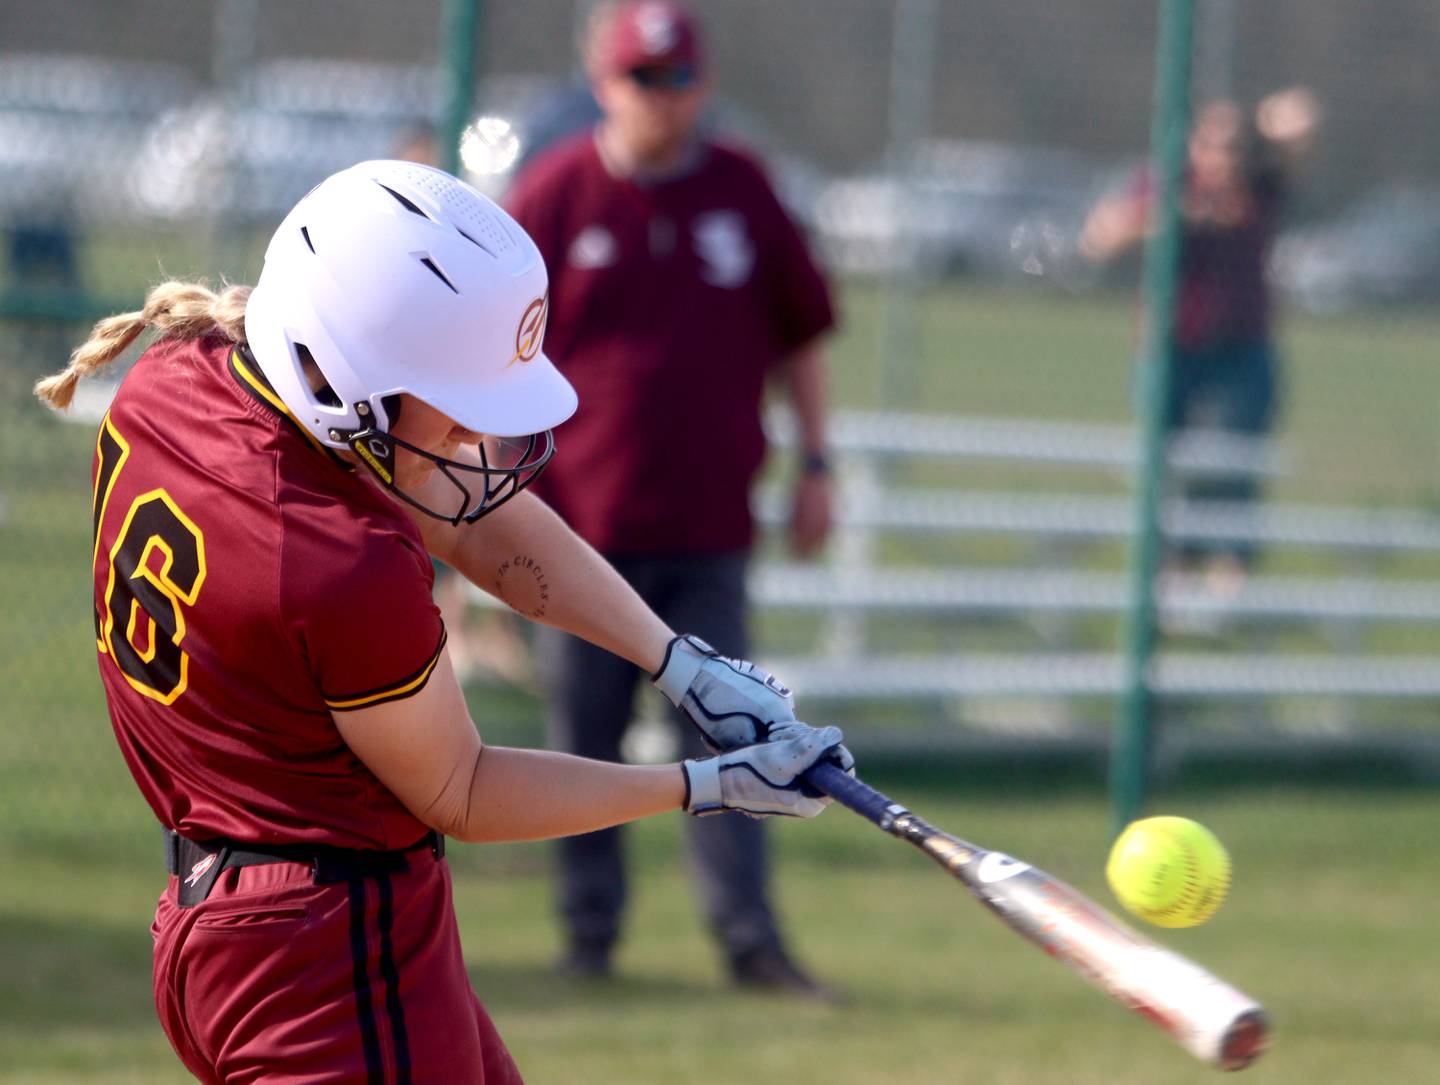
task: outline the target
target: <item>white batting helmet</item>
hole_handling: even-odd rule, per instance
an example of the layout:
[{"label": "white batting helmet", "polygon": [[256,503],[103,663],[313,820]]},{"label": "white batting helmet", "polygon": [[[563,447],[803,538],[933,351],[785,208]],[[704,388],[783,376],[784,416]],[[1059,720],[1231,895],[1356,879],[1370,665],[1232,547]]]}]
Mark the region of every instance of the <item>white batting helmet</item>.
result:
[{"label": "white batting helmet", "polygon": [[[539,250],[520,226],[499,206],[446,172],[407,161],[367,161],[330,176],[303,198],[281,222],[267,249],[262,273],[248,301],[245,327],[249,349],[269,382],[299,423],[325,446],[352,449],[393,490],[392,413],[399,393],[411,394],[473,431],[501,438],[544,434],[545,461],[554,447],[547,432],[574,413],[576,392],[540,350],[548,308],[548,278]],[[458,513],[422,510],[453,522],[474,519],[500,502],[488,495],[497,480],[514,493],[544,465],[527,457],[522,465],[483,466],[485,496],[472,508],[466,488],[449,469],[446,474],[466,496]],[[309,356],[330,388],[313,391],[302,361]],[[443,466],[474,472],[475,467],[430,456]],[[506,479],[524,467],[530,474]]]}]

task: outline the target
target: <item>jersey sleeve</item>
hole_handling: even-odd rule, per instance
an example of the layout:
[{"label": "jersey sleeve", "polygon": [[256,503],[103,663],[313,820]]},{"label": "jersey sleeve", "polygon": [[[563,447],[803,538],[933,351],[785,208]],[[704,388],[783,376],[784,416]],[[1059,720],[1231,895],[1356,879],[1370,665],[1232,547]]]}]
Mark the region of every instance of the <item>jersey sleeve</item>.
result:
[{"label": "jersey sleeve", "polygon": [[287,524],[286,550],[282,568],[282,609],[302,651],[324,704],[332,711],[352,711],[411,696],[425,686],[445,649],[445,629],[433,597],[433,569],[421,546],[404,532],[368,524],[344,533],[316,531]]},{"label": "jersey sleeve", "polygon": [[806,239],[764,180],[763,198],[771,221],[767,246],[769,259],[766,279],[777,340],[782,349],[782,358],[792,353],[835,325],[836,315],[833,298],[825,277],[814,257]]}]

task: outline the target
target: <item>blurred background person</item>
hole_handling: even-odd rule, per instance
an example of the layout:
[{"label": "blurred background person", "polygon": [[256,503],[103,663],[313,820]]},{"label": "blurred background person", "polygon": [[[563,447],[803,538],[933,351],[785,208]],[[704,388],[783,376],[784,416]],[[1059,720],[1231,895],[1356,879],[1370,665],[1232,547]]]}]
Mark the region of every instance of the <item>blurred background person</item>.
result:
[{"label": "blurred background person", "polygon": [[[84,289],[79,231],[68,193],[62,192],[38,195],[14,216],[8,231],[7,248],[10,282],[27,296],[52,303],[59,311],[74,303]],[[68,321],[58,318],[28,321],[19,339],[19,353],[27,372],[42,372],[68,357],[73,328]]]},{"label": "blurred background person", "polygon": [[[830,292],[798,231],[751,156],[702,136],[699,126],[712,79],[693,13],[670,1],[599,5],[583,33],[582,55],[603,117],[597,126],[545,150],[518,175],[505,203],[541,248],[552,276],[547,351],[579,390],[584,407],[557,437],[561,451],[543,482],[543,495],[583,538],[604,553],[661,616],[699,634],[725,655],[744,658],[748,649],[745,577],[753,533],[748,492],[766,451],[759,410],[767,381],[782,387],[795,412],[804,452],[795,485],[789,542],[801,557],[816,553],[831,527],[831,489],[825,442],[824,363],[818,340],[835,323]],[[687,826],[697,888],[735,984],[823,997],[831,994],[796,964],[783,942],[769,893],[765,838],[757,821],[724,815]],[[618,761],[640,671],[574,638],[536,631],[550,742],[557,749]],[[587,978],[609,975],[627,895],[620,833],[608,830],[565,841],[560,848],[560,909],[568,942],[562,969]],[[694,745],[693,731],[675,719],[683,743]]]},{"label": "blurred background person", "polygon": [[[1256,438],[1270,432],[1277,417],[1282,387],[1273,335],[1272,303],[1266,275],[1267,259],[1298,172],[1313,150],[1322,109],[1307,88],[1293,87],[1265,97],[1251,116],[1236,102],[1222,98],[1198,109],[1188,140],[1188,159],[1182,202],[1182,250],[1174,335],[1175,350],[1164,423],[1169,434],[1184,428],[1218,429]],[[1082,230],[1081,249],[1096,262],[1110,262],[1137,248],[1149,232],[1153,219],[1155,186],[1148,168],[1140,168],[1121,191],[1107,196],[1091,212]],[[1253,545],[1239,543],[1222,548],[1181,548],[1173,557],[1179,571],[1193,571],[1202,560],[1207,584],[1219,594],[1234,595],[1256,559]],[[1197,500],[1251,502],[1259,496],[1259,481],[1253,474],[1185,478],[1184,496]]]}]

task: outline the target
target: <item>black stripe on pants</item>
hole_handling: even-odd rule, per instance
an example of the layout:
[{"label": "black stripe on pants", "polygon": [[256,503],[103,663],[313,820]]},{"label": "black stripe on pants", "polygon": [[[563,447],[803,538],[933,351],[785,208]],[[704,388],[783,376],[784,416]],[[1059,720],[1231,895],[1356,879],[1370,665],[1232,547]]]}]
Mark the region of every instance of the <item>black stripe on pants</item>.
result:
[{"label": "black stripe on pants", "polygon": [[366,894],[364,880],[353,879],[348,882],[350,913],[350,939],[353,969],[353,977],[362,1043],[367,1071],[368,1085],[386,1085],[377,1027],[371,997],[371,989],[368,968],[368,954],[365,924]]},{"label": "black stripe on pants", "polygon": [[398,970],[394,959],[392,941],[393,919],[393,889],[389,875],[381,875],[378,880],[379,906],[378,917],[381,949],[380,972],[386,987],[385,1005],[394,1044],[396,1064],[396,1085],[411,1085],[411,1063],[408,1045],[408,1039],[400,995]]}]

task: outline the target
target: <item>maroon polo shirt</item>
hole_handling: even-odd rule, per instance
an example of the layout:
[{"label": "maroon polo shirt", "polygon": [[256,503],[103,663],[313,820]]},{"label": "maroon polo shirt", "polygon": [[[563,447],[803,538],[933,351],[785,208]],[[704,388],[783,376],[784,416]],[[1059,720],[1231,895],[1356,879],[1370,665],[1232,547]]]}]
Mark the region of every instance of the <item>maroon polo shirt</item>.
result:
[{"label": "maroon polo shirt", "polygon": [[647,182],[612,177],[599,156],[593,133],[586,132],[545,153],[519,176],[505,203],[543,252],[550,275],[550,315],[544,350],[577,388],[580,408],[557,432],[557,454],[535,488],[592,545],[614,556],[720,553],[745,549],[752,541],[749,487],[766,451],[759,410],[765,378],[776,363],[834,324],[827,284],[756,162],[737,150],[710,142],[701,146],[692,167],[665,181]]},{"label": "maroon polo shirt", "polygon": [[293,422],[251,362],[220,337],[191,341],[162,340],[143,355],[126,378],[100,428],[95,464],[94,584],[99,665],[115,733],[135,780],[160,821],[195,839],[226,837],[257,843],[307,842],[386,849],[408,846],[427,830],[346,747],[330,714],[404,697],[422,688],[444,648],[444,629],[432,599],[433,571],[418,531],[396,502],[329,454]]}]

